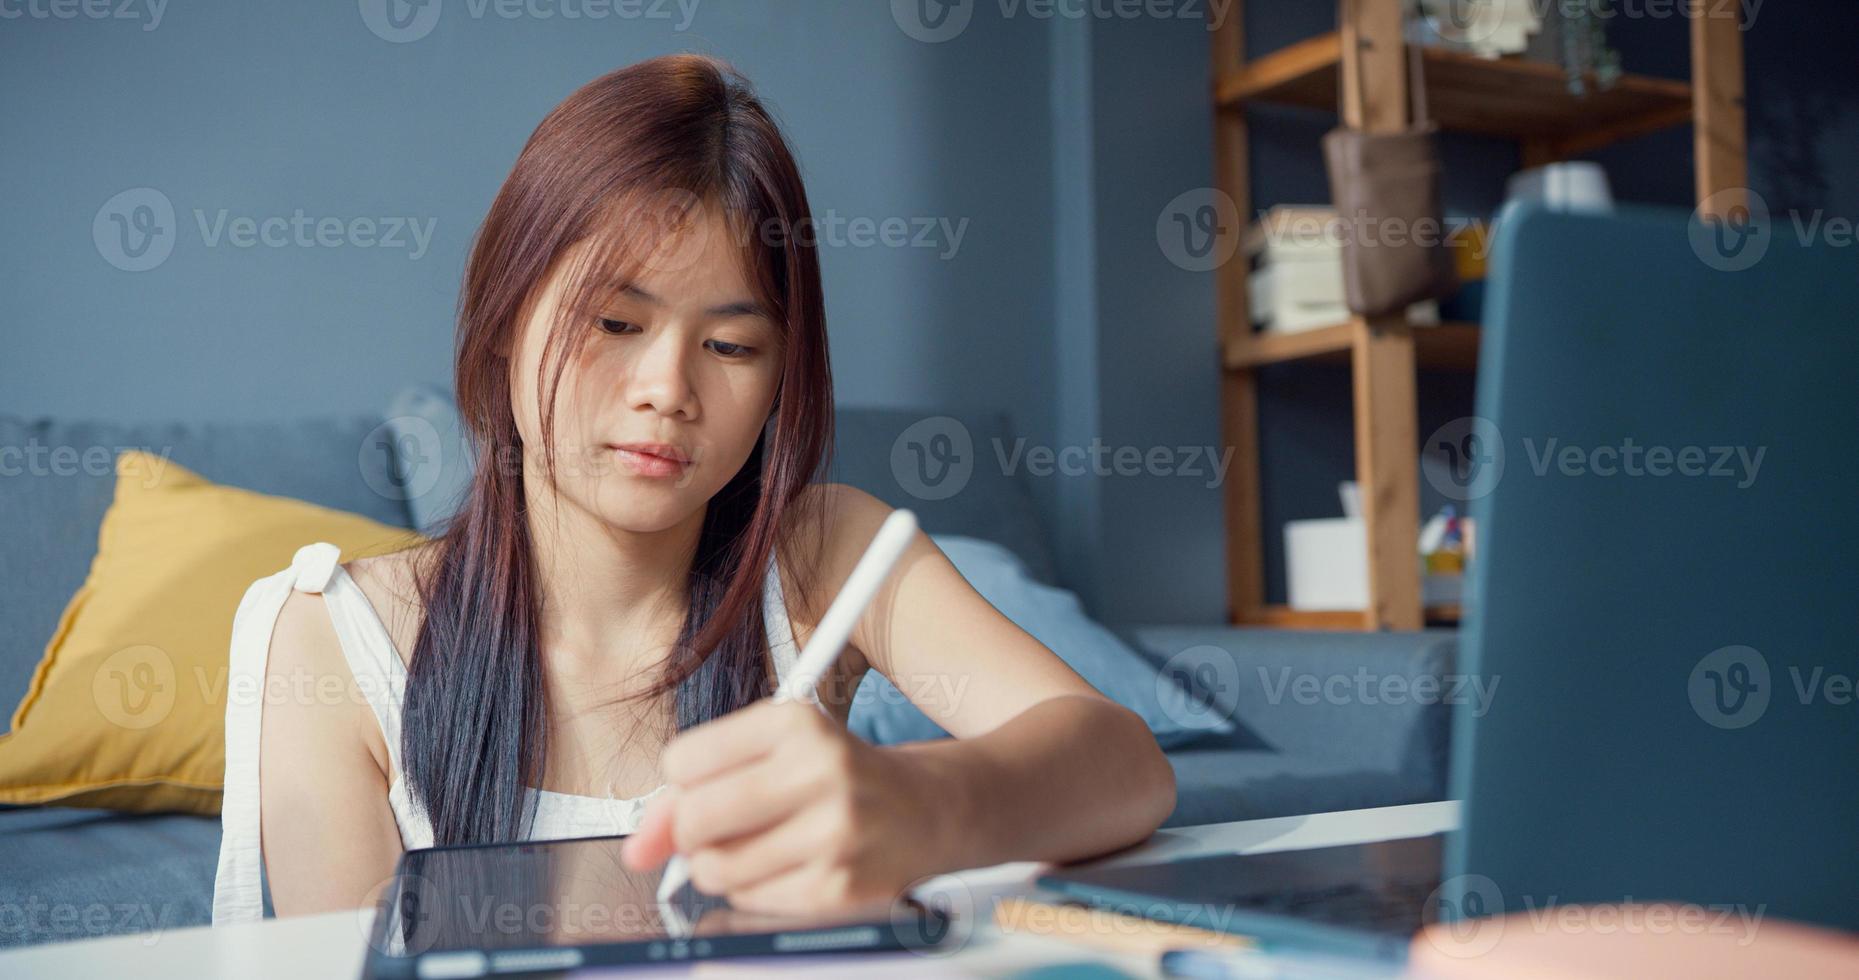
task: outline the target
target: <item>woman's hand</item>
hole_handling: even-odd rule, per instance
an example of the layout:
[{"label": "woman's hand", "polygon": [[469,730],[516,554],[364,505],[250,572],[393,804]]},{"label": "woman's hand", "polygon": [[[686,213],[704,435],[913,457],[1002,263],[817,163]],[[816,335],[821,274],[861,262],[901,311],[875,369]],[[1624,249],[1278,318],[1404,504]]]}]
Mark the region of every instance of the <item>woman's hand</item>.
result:
[{"label": "woman's hand", "polygon": [[638,831],[626,841],[621,858],[632,871],[659,867],[675,852],[686,855],[694,886],[704,893],[727,897],[733,907],[745,910],[796,913],[892,900],[916,878],[940,871],[950,830],[945,807],[956,787],[920,755],[874,747],[853,736],[816,706],[798,701],[764,701],[680,734],[667,745],[662,763],[671,788],[651,803]]}]

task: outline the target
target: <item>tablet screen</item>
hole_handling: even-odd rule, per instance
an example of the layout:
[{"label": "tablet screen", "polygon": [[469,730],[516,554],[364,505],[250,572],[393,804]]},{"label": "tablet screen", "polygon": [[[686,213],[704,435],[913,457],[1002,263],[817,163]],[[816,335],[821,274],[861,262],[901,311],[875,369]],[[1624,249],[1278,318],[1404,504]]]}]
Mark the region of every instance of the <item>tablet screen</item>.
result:
[{"label": "tablet screen", "polygon": [[[676,911],[662,907],[656,895],[661,872],[629,872],[619,859],[624,836],[414,850],[405,854],[390,894],[384,897],[385,921],[377,932],[378,952],[397,957],[466,949],[485,950],[626,943],[833,928],[842,925],[892,922],[893,905],[888,904],[816,916],[769,915],[733,909],[723,900],[684,889]],[[680,912],[691,925],[686,932],[673,917]]]}]

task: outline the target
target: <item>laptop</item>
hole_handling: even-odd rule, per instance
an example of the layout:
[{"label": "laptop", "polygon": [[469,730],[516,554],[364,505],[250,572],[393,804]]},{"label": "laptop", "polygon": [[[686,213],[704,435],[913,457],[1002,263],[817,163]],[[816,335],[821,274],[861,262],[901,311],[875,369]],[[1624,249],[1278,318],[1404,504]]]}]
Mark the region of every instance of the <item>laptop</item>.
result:
[{"label": "laptop", "polygon": [[1454,720],[1451,791],[1463,803],[1458,831],[1436,838],[1121,867],[1075,866],[1042,876],[1041,886],[1089,902],[1196,920],[1283,945],[1399,961],[1422,924],[1588,903],[1674,901],[1745,920],[1771,916],[1854,930],[1859,923],[1859,503],[1859,248],[1802,240],[1789,220],[1730,241],[1683,212],[1628,208],[1609,215],[1558,213],[1520,205],[1498,219],[1474,414],[1431,435],[1457,460],[1440,491],[1468,502],[1478,530],[1458,671],[1503,685],[1481,717],[1462,704]]}]

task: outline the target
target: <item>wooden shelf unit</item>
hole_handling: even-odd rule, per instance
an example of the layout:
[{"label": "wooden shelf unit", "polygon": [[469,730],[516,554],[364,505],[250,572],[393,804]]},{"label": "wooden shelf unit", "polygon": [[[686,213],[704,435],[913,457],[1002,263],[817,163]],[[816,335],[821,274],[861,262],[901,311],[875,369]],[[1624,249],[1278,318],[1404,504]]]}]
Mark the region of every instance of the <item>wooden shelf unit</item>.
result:
[{"label": "wooden shelf unit", "polygon": [[[1225,368],[1236,369],[1303,360],[1345,362],[1356,341],[1357,332],[1367,327],[1360,321],[1349,321],[1340,324],[1290,333],[1251,333],[1230,339],[1224,352]],[[1423,369],[1471,371],[1476,367],[1480,330],[1476,324],[1442,323],[1433,326],[1417,325],[1412,327],[1417,366]]]},{"label": "wooden shelf unit", "polygon": [[[1458,607],[1422,608],[1418,557],[1419,494],[1416,370],[1474,370],[1480,338],[1475,325],[1412,326],[1400,319],[1363,319],[1292,334],[1255,334],[1250,324],[1245,261],[1228,262],[1217,271],[1218,351],[1222,361],[1222,440],[1236,452],[1225,488],[1229,619],[1238,623],[1291,628],[1417,629],[1428,622],[1456,622]],[[1514,139],[1525,168],[1550,163],[1649,132],[1690,123],[1694,129],[1695,191],[1701,207],[1720,216],[1742,203],[1747,174],[1741,24],[1734,18],[1698,15],[1690,18],[1692,77],[1688,82],[1627,74],[1608,89],[1574,96],[1559,66],[1515,58],[1491,59],[1428,46],[1420,54],[1430,117],[1443,129]],[[1370,608],[1357,612],[1298,612],[1264,602],[1256,369],[1262,366],[1302,360],[1346,361],[1352,370],[1356,476],[1362,490],[1368,552]],[[1409,126],[1409,70],[1401,0],[1339,0],[1338,29],[1248,61],[1244,56],[1244,0],[1240,0],[1210,27],[1216,182],[1243,218],[1252,218],[1246,108],[1257,102],[1338,110],[1347,125],[1371,132],[1395,132]]]},{"label": "wooden shelf unit", "polygon": [[[1562,158],[1635,135],[1685,124],[1692,120],[1693,94],[1690,82],[1627,74],[1605,91],[1590,83],[1591,95],[1571,95],[1562,68],[1548,63],[1511,58],[1494,60],[1430,46],[1421,50],[1429,113],[1444,130],[1544,143],[1543,152]],[[1334,111],[1337,107],[1342,45],[1340,30],[1303,41],[1225,74],[1215,82],[1215,101],[1220,108],[1236,108],[1248,102],[1279,104]]]}]

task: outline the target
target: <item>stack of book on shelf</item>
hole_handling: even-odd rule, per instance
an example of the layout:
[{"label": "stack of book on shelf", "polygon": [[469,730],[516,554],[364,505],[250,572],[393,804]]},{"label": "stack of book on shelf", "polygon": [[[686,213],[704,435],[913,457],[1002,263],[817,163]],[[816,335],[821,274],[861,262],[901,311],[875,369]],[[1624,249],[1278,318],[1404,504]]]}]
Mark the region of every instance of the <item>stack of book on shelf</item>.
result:
[{"label": "stack of book on shelf", "polygon": [[[1319,206],[1278,206],[1269,210],[1249,230],[1244,243],[1250,265],[1248,291],[1251,321],[1260,331],[1290,333],[1332,326],[1348,321],[1351,315],[1345,300],[1342,248],[1345,232],[1334,208]],[[1437,303],[1430,301],[1409,308],[1408,321],[1419,326],[1439,323]]]}]

